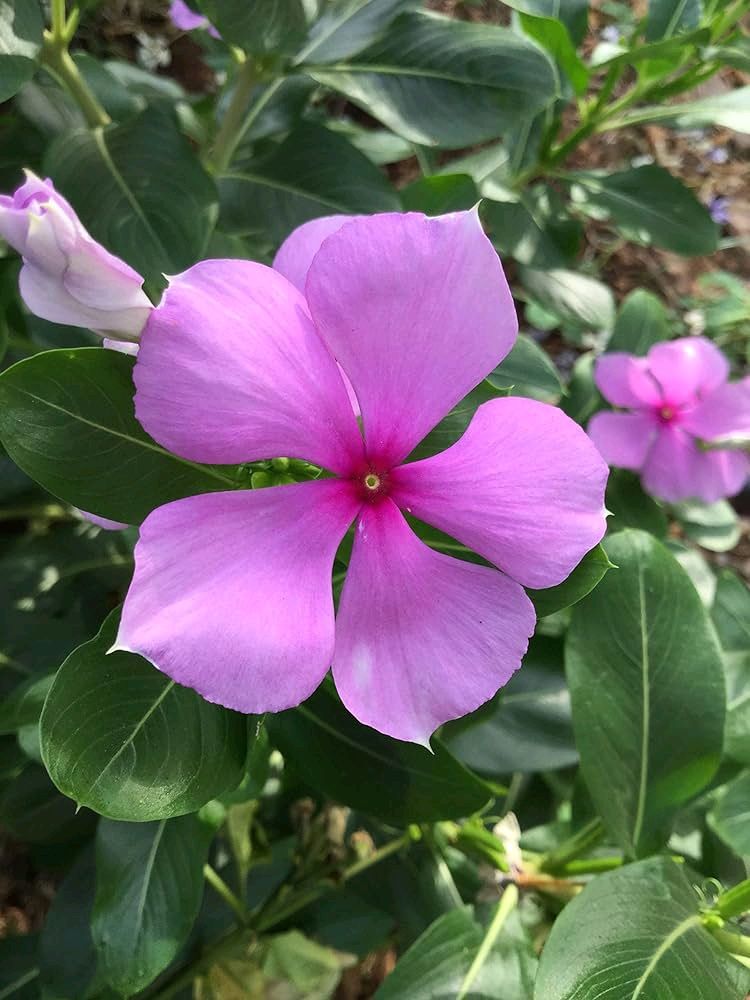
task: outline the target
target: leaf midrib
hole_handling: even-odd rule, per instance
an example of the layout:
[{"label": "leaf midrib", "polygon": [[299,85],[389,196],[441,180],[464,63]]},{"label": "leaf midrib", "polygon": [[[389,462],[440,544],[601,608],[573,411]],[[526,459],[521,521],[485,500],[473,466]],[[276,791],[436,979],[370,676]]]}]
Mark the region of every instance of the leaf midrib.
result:
[{"label": "leaf midrib", "polygon": [[636,983],[634,992],[632,993],[631,1000],[638,1000],[642,993],[649,978],[662,957],[675,942],[679,938],[695,926],[701,925],[701,918],[699,914],[692,914],[673,928],[671,932],[667,935],[654,952],[646,967]]},{"label": "leaf midrib", "polygon": [[650,666],[644,580],[644,567],[639,559],[638,570],[639,612],[640,622],[641,654],[642,714],[641,754],[640,761],[640,771],[636,814],[633,827],[632,844],[634,850],[636,849],[641,835],[645,812],[649,765],[650,705]]}]

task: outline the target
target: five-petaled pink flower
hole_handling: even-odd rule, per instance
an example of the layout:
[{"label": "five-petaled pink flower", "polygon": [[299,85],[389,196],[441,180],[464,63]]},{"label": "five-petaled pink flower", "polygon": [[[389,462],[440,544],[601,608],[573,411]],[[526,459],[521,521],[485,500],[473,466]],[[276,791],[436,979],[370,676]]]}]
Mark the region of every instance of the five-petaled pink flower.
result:
[{"label": "five-petaled pink flower", "polygon": [[587,430],[608,464],[639,471],[646,491],[669,503],[695,498],[709,503],[739,493],[750,474],[750,457],[734,447],[704,448],[702,443],[731,443],[750,438],[750,377],[736,383],[728,383],[729,365],[723,353],[704,337],[688,337],[654,345],[645,358],[617,352],[601,356],[595,366],[595,382],[607,401],[630,412],[605,412],[594,415]]},{"label": "five-petaled pink flower", "polygon": [[[272,268],[242,260],[203,261],[173,279],[144,329],[135,372],[137,418],[158,442],[191,461],[235,464],[281,456],[307,460],[334,475],[297,484],[194,496],[159,507],[142,524],[133,581],[126,598],[116,647],[140,653],[171,677],[213,701],[247,713],[283,710],[308,698],[331,667],[341,699],[358,720],[394,737],[425,744],[438,725],[473,710],[492,696],[520,665],[536,619],[524,586],[543,589],[560,583],[604,533],[605,464],[581,428],[553,406],[522,398],[497,398],[480,406],[463,437],[440,455],[409,463],[408,456],[429,431],[508,353],[518,330],[513,302],[496,253],[482,231],[476,211],[432,218],[413,214],[315,220],[290,235]],[[437,553],[416,536],[402,511],[437,526],[498,568]],[[330,575],[337,549],[353,522],[355,538],[335,623]],[[361,432],[340,371],[352,386],[361,412]]]}]

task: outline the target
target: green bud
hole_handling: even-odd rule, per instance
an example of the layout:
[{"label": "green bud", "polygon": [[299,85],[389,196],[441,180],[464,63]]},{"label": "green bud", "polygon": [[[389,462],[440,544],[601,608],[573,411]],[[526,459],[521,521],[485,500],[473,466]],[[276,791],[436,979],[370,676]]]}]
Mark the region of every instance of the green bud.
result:
[{"label": "green bud", "polygon": [[274,485],[274,478],[270,472],[260,470],[253,472],[251,478],[251,488],[256,489],[265,488]]}]

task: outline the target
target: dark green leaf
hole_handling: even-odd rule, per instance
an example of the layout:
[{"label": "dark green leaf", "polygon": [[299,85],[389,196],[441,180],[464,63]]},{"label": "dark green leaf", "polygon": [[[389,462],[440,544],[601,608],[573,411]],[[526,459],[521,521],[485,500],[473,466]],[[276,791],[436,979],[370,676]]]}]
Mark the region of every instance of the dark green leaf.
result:
[{"label": "dark green leaf", "polygon": [[750,648],[744,652],[725,652],[724,661],[727,690],[727,713],[724,750],[727,757],[746,765],[750,765]]},{"label": "dark green leaf", "polygon": [[15,94],[26,81],[31,79],[37,67],[36,59],[42,43],[42,34],[44,25],[41,7],[38,0],[0,0],[0,103],[5,102]]},{"label": "dark green leaf", "polygon": [[519,334],[511,351],[499,366],[487,376],[487,381],[497,389],[510,391],[513,395],[520,395],[551,403],[557,402],[562,394],[563,390],[559,375],[548,354],[526,335]]},{"label": "dark green leaf", "polygon": [[372,905],[345,887],[327,895],[299,914],[299,925],[303,931],[330,948],[356,955],[363,958],[383,945],[394,926],[393,918],[383,910]]},{"label": "dark green leaf", "polygon": [[38,937],[35,933],[21,936],[10,935],[0,940],[0,996],[5,1000],[40,1000],[39,968],[37,955]]},{"label": "dark green leaf", "polygon": [[567,262],[566,256],[556,241],[553,234],[546,226],[546,220],[539,219],[538,214],[531,211],[528,205],[521,201],[498,201],[488,198],[482,204],[482,213],[489,227],[491,240],[501,255],[509,255],[522,264],[537,268],[563,268]]},{"label": "dark green leaf", "polygon": [[502,0],[506,5],[522,13],[548,19],[558,19],[565,25],[572,40],[576,45],[581,42],[587,30],[589,0]]},{"label": "dark green leaf", "polygon": [[44,701],[53,679],[51,674],[40,678],[31,678],[14,689],[11,695],[0,704],[0,734],[7,734],[15,732],[22,727],[38,722]]},{"label": "dark green leaf", "polygon": [[674,511],[677,517],[682,523],[684,533],[690,539],[706,549],[716,552],[725,552],[734,548],[740,540],[741,529],[736,512],[725,499],[709,504],[698,502],[684,502],[676,505]]},{"label": "dark green leaf", "polygon": [[264,232],[276,245],[301,223],[323,215],[367,213],[398,210],[399,203],[381,171],[343,137],[317,125],[305,123],[293,131],[271,156],[225,174],[220,180],[221,213],[220,222],[223,231],[241,234]]},{"label": "dark green leaf", "polygon": [[131,653],[118,652],[106,655],[116,636],[118,616],[113,612],[96,638],[73,652],[58,671],[41,717],[42,756],[53,780],[64,794],[106,816],[139,821],[172,817],[197,810],[209,800],[236,786],[242,777],[246,751],[247,730],[245,717],[204,701],[197,693],[174,683],[145,660]]},{"label": "dark green leaf", "polygon": [[712,126],[719,126],[742,132],[750,132],[750,86],[745,86],[685,104],[659,105],[645,107],[624,117],[629,122],[644,123],[654,121],[666,121],[684,129],[691,129]]},{"label": "dark green leaf", "polygon": [[718,248],[718,228],[711,218],[708,210],[682,182],[658,165],[650,164],[611,174],[593,174],[580,172],[569,176],[582,188],[579,202],[586,206],[593,206],[606,211],[613,222],[641,241],[687,256],[710,254]]},{"label": "dark green leaf", "polygon": [[416,0],[335,0],[324,5],[322,15],[313,25],[306,43],[296,57],[296,62],[310,61],[325,63],[351,56],[373,42],[396,16],[404,10],[418,5]]},{"label": "dark green leaf", "polygon": [[[391,739],[358,722],[344,708],[327,686],[323,686],[307,701],[299,707],[268,718],[271,739],[306,782],[327,796],[390,823],[402,826],[414,822],[428,822],[468,815],[480,809],[491,797],[490,789],[451,755],[437,739],[433,739],[434,755],[422,747]],[[363,781],[361,776],[377,771],[377,781]]]},{"label": "dark green leaf", "polygon": [[683,869],[667,858],[653,858],[598,877],[568,904],[555,922],[543,950],[534,992],[534,1000],[582,1000],[606,995],[607,1000],[742,1000],[750,984],[750,973],[723,951],[701,924],[698,897]]},{"label": "dark green leaf", "polygon": [[600,544],[590,551],[563,582],[555,587],[539,590],[527,589],[527,593],[535,606],[537,617],[542,618],[575,604],[591,592],[599,583],[612,565],[606,553]]},{"label": "dark green leaf", "polygon": [[745,771],[737,778],[728,784],[721,794],[716,804],[708,816],[710,826],[720,838],[740,856],[750,856],[750,824],[748,820],[748,803],[750,799],[750,772]]},{"label": "dark green leaf", "polygon": [[750,36],[739,34],[724,44],[710,49],[706,54],[711,60],[715,59],[725,64],[741,70],[746,73],[750,72]]},{"label": "dark green leaf", "polygon": [[544,271],[522,266],[521,275],[524,288],[546,308],[559,317],[562,323],[596,331],[607,331],[613,328],[615,310],[613,297],[609,288],[597,280],[574,271],[559,269]]},{"label": "dark green leaf", "polygon": [[722,645],[727,651],[750,651],[750,589],[732,570],[724,569],[719,575],[715,598],[712,610],[712,617]]},{"label": "dark green leaf", "polygon": [[203,892],[203,868],[214,833],[213,827],[192,814],[180,818],[151,823],[120,823],[109,820],[100,821],[96,841],[96,895],[92,917],[92,936],[99,955],[100,973],[121,994],[130,995],[146,987],[172,960],[185,942],[197,915]]},{"label": "dark green leaf", "polygon": [[702,0],[649,0],[648,14],[646,24],[646,41],[654,41],[664,38],[668,38],[697,27],[700,21],[702,12]]},{"label": "dark green leaf", "polygon": [[537,965],[536,958],[516,913],[507,920],[483,961],[467,992],[463,993],[469,972],[488,932],[473,914],[471,907],[462,907],[439,917],[407,951],[375,994],[376,1000],[446,1000],[460,996],[478,1000],[526,1000],[530,997]]},{"label": "dark green leaf", "polygon": [[608,532],[613,532],[628,528],[636,528],[641,529],[661,538],[667,535],[668,521],[666,514],[659,503],[643,491],[638,476],[628,470],[614,469],[610,471],[607,487],[605,505],[613,516],[608,521]]},{"label": "dark green leaf", "polygon": [[677,808],[707,785],[719,765],[723,740],[725,696],[721,654],[708,618],[692,582],[661,543],[642,531],[625,530],[605,540],[606,552],[616,567],[574,611],[566,645],[566,663],[572,703],[574,726],[583,775],[595,804],[610,833],[628,854],[637,856],[660,846]]},{"label": "dark green leaf", "polygon": [[88,811],[77,814],[75,804],[58,792],[42,766],[30,764],[2,790],[0,797],[0,823],[5,830],[17,838],[35,844],[59,844],[72,843],[89,835],[94,824],[94,817]]},{"label": "dark green leaf", "polygon": [[558,88],[553,64],[541,49],[505,28],[471,24],[425,13],[409,13],[401,15],[381,39],[348,61],[321,66],[306,65],[307,70],[317,81],[342,93],[395,132],[417,143],[428,146],[462,147],[500,135],[521,117],[530,117],[551,102]]},{"label": "dark green leaf", "polygon": [[636,289],[629,294],[624,301],[617,316],[612,336],[607,346],[608,352],[621,351],[640,356],[646,355],[651,346],[661,341],[669,339],[669,327],[666,310],[660,299],[651,292],[641,289]]},{"label": "dark green leaf", "polygon": [[118,352],[94,348],[43,352],[14,365],[0,375],[0,437],[12,460],[53,494],[83,509],[114,520],[137,524],[156,507],[171,500],[200,493],[233,488],[236,484],[232,471],[198,465],[168,453],[145,433],[133,414],[132,358]]},{"label": "dark green leaf", "polygon": [[161,285],[163,273],[176,274],[200,259],[213,221],[217,197],[214,183],[200,165],[187,140],[182,136],[172,115],[155,108],[150,108],[125,123],[101,129],[66,132],[49,147],[44,167],[61,191],[71,202],[91,234],[111,252],[123,258],[149,281]]},{"label": "dark green leaf", "polygon": [[479,202],[480,196],[473,179],[467,174],[445,174],[424,177],[408,185],[399,192],[403,206],[406,211],[416,211],[431,216],[471,209]]},{"label": "dark green leaf", "polygon": [[234,45],[248,53],[273,53],[294,50],[304,36],[306,25],[304,10],[301,0],[199,0],[199,6],[227,44]]},{"label": "dark green leaf", "polygon": [[477,407],[490,400],[505,394],[484,380],[463,399],[454,408],[423,440],[411,454],[408,460],[413,461],[439,453],[457,441],[467,428],[476,411]]},{"label": "dark green leaf", "polygon": [[494,779],[513,773],[555,769],[573,764],[579,758],[573,739],[569,696],[562,666],[562,647],[559,640],[537,635],[532,641],[520,669],[490,703],[472,715],[447,727],[445,738],[449,749],[468,766]]},{"label": "dark green leaf", "polygon": [[595,361],[595,355],[591,352],[581,356],[576,360],[567,389],[567,395],[563,397],[560,406],[565,413],[584,427],[590,418],[604,403],[594,381],[593,372]]},{"label": "dark green leaf", "polygon": [[589,79],[589,71],[577,53],[564,23],[555,17],[540,17],[521,14],[520,21],[525,33],[536,41],[549,52],[570,82],[575,94],[580,95],[586,91]]}]

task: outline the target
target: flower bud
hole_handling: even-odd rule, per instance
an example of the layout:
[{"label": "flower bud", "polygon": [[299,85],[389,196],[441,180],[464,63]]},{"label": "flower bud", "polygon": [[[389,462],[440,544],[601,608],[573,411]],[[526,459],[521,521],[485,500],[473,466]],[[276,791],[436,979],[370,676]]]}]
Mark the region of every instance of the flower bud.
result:
[{"label": "flower bud", "polygon": [[143,278],[123,261],[114,256],[92,239],[69,204],[54,188],[50,180],[43,181],[27,170],[26,181],[10,196],[0,195],[0,235],[24,258],[19,280],[21,296],[32,313],[51,322],[87,327],[114,339],[132,341],[137,340],[148,318],[152,305],[142,288]]}]

